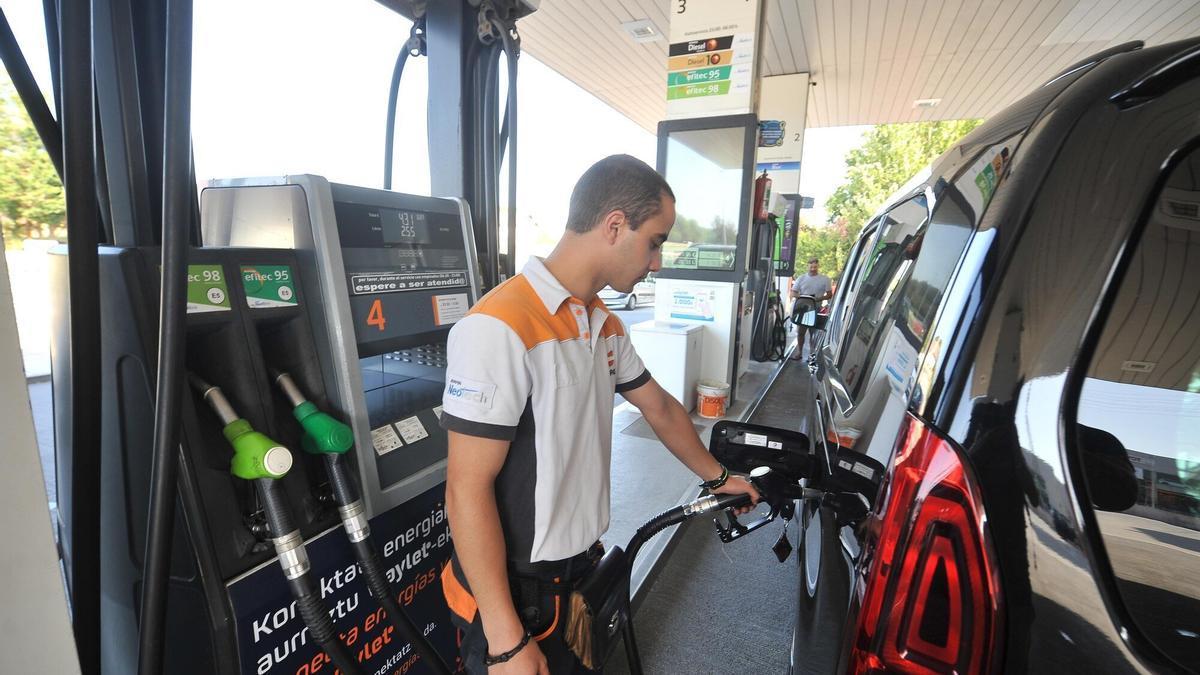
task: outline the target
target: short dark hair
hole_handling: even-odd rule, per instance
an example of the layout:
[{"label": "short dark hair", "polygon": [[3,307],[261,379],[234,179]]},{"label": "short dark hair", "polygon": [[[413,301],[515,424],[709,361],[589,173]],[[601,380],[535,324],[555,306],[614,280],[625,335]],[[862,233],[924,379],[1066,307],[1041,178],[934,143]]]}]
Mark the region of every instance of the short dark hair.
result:
[{"label": "short dark hair", "polygon": [[644,221],[658,213],[662,207],[663,195],[675,199],[673,192],[663,177],[645,162],[629,155],[622,154],[609,156],[597,162],[584,172],[576,184],[572,192],[566,229],[579,233],[585,233],[591,230],[604,215],[615,210],[623,211],[628,219],[630,228],[636,230]]},{"label": "short dark hair", "polygon": [[819,263],[819,259],[815,257],[808,260],[808,264],[817,263]]}]

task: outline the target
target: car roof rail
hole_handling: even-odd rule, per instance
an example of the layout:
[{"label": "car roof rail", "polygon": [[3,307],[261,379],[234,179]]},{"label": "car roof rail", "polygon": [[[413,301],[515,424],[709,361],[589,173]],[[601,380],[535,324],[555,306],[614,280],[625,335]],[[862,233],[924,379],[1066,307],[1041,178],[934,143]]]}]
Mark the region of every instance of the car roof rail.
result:
[{"label": "car roof rail", "polygon": [[1200,41],[1195,41],[1191,45],[1158,64],[1135,80],[1129,85],[1110,97],[1111,101],[1123,109],[1130,108],[1142,104],[1170,91],[1181,84],[1200,75]]},{"label": "car roof rail", "polygon": [[1098,63],[1112,56],[1123,53],[1139,50],[1144,46],[1144,42],[1139,40],[1135,40],[1120,44],[1089,56],[1086,58],[1075,63],[1057,74],[1042,85],[1043,87],[1047,86],[1064,77],[1078,70]]}]

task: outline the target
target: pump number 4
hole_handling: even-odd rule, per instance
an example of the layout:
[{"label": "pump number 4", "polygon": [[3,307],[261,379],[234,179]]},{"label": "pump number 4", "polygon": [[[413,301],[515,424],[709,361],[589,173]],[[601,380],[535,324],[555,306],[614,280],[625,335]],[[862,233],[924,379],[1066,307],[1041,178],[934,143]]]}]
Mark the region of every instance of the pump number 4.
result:
[{"label": "pump number 4", "polygon": [[386,326],[386,320],[384,316],[381,299],[376,298],[372,304],[369,310],[366,322],[368,326],[376,326],[380,332],[384,331]]}]

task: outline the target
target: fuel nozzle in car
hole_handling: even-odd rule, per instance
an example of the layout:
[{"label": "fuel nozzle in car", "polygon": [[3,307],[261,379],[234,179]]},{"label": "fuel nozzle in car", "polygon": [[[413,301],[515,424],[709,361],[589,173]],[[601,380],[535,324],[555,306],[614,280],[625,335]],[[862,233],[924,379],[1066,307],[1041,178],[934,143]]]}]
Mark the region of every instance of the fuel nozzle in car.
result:
[{"label": "fuel nozzle in car", "polygon": [[334,497],[347,536],[364,573],[371,594],[384,609],[397,631],[412,644],[432,672],[449,675],[450,669],[433,647],[402,610],[387,580],[383,563],[370,538],[370,529],[359,488],[354,479],[345,453],[354,446],[354,434],[349,426],[321,410],[307,399],[287,372],[273,373],[275,382],[293,407],[292,414],[305,431],[301,446],[307,453],[322,456],[327,469]]},{"label": "fuel nozzle in car", "polygon": [[361,673],[358,663],[338,637],[328,610],[322,601],[320,591],[310,574],[311,568],[301,533],[294,525],[282,487],[278,482],[292,468],[292,454],[288,449],[252,428],[247,420],[240,418],[220,389],[189,373],[188,379],[224,424],[223,433],[235,450],[229,469],[235,477],[253,481],[269,526],[273,545],[283,572],[304,622],[313,638],[342,673]]},{"label": "fuel nozzle in car", "polygon": [[[744,423],[721,421],[713,428],[709,449],[714,456],[732,470],[747,473],[769,510],[748,524],[741,523],[730,508],[713,518],[719,537],[726,544],[781,518],[787,523],[794,516],[796,500],[814,500],[833,511],[839,526],[858,524],[868,514],[883,474],[883,466],[866,455],[839,447],[829,466],[823,467],[810,452],[809,440],[803,433]],[[782,534],[773,548],[782,563],[790,555],[791,545]]]}]

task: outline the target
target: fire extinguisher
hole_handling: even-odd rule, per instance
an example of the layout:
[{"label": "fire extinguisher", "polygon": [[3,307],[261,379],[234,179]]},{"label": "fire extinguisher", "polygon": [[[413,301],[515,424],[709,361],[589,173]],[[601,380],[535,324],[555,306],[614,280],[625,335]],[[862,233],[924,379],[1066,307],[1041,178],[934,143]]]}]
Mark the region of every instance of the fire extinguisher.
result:
[{"label": "fire extinguisher", "polygon": [[754,221],[757,223],[767,221],[772,181],[765,170],[756,178],[754,190]]}]

